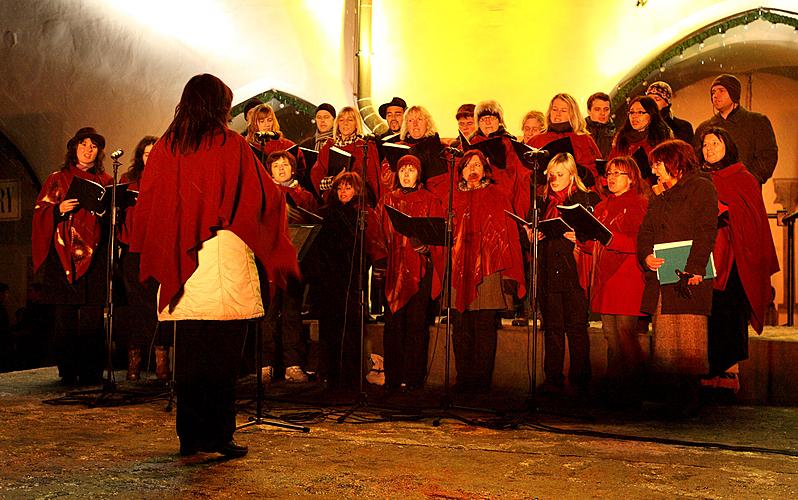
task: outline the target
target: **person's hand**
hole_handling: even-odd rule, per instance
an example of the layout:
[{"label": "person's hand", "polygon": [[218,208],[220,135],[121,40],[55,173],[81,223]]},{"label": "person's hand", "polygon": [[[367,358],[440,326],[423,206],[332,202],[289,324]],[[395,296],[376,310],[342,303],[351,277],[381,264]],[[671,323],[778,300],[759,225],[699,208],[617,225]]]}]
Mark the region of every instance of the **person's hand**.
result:
[{"label": "person's hand", "polygon": [[573,243],[576,243],[576,239],[575,232],[573,231],[569,231],[562,234],[567,239]]},{"label": "person's hand", "polygon": [[532,240],[533,234],[534,232],[532,228],[528,226],[524,225],[523,228],[526,234],[529,241],[531,242]]},{"label": "person's hand", "polygon": [[661,267],[665,263],[665,259],[660,258],[656,258],[653,254],[649,254],[645,259],[645,264],[651,271],[655,271]]},{"label": "person's hand", "polygon": [[65,215],[67,213],[73,211],[77,207],[79,203],[77,199],[69,199],[62,201],[59,205],[59,210],[61,215]]},{"label": "person's hand", "polygon": [[688,279],[687,283],[689,284],[687,285],[696,285],[700,284],[703,280],[703,277],[699,275],[693,275],[692,277]]}]

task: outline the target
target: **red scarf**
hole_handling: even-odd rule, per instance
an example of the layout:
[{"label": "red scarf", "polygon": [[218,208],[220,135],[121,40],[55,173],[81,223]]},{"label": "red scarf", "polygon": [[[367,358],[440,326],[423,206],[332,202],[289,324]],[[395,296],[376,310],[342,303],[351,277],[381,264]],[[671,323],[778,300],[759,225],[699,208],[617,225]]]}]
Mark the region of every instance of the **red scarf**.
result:
[{"label": "red scarf", "polygon": [[574,186],[571,186],[556,193],[549,185],[548,202],[543,218],[545,220],[559,217],[560,215],[559,211],[557,208],[558,205],[563,205],[570,197],[574,191]]}]

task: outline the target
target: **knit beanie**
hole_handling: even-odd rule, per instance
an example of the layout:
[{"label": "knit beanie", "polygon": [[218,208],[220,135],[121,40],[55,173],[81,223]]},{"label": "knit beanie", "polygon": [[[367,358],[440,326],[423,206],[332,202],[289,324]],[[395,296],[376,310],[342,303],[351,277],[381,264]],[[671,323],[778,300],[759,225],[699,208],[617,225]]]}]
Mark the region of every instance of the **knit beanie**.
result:
[{"label": "knit beanie", "polygon": [[741,82],[734,76],[730,74],[723,74],[714,79],[710,88],[719,85],[724,87],[727,91],[731,99],[734,103],[739,104],[741,95]]},{"label": "knit beanie", "polygon": [[658,81],[651,84],[646,91],[646,95],[656,95],[663,99],[669,106],[671,103],[672,95],[673,93],[670,85],[665,82]]},{"label": "knit beanie", "polygon": [[332,116],[334,119],[336,116],[336,111],[334,107],[330,104],[328,103],[323,103],[317,106],[315,113],[317,114],[320,111],[324,110],[329,112]]},{"label": "knit beanie", "polygon": [[397,171],[403,167],[403,166],[408,165],[415,167],[420,176],[422,172],[421,163],[419,158],[411,154],[402,156],[397,163]]}]

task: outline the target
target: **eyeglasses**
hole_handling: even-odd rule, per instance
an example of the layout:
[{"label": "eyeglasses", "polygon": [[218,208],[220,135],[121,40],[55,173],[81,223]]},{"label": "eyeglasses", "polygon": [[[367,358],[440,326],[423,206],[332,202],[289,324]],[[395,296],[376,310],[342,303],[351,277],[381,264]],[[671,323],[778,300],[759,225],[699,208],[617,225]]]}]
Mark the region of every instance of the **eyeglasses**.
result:
[{"label": "eyeglasses", "polygon": [[610,178],[614,178],[620,176],[628,176],[629,174],[625,172],[615,171],[613,172],[608,172],[605,174],[605,178],[609,179]]},{"label": "eyeglasses", "polygon": [[632,117],[633,116],[638,116],[648,114],[648,112],[644,111],[629,111],[628,114],[628,116]]},{"label": "eyeglasses", "polygon": [[488,121],[497,120],[498,122],[498,117],[497,117],[493,115],[483,115],[477,120],[480,122],[484,122]]}]

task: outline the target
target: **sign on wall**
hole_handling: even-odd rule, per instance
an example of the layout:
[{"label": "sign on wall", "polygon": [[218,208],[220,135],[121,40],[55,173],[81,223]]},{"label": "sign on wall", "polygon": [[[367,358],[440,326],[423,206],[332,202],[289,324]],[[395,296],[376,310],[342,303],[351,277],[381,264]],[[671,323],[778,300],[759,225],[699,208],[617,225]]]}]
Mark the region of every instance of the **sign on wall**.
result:
[{"label": "sign on wall", "polygon": [[19,179],[0,179],[0,221],[17,221],[21,219],[21,183]]}]

